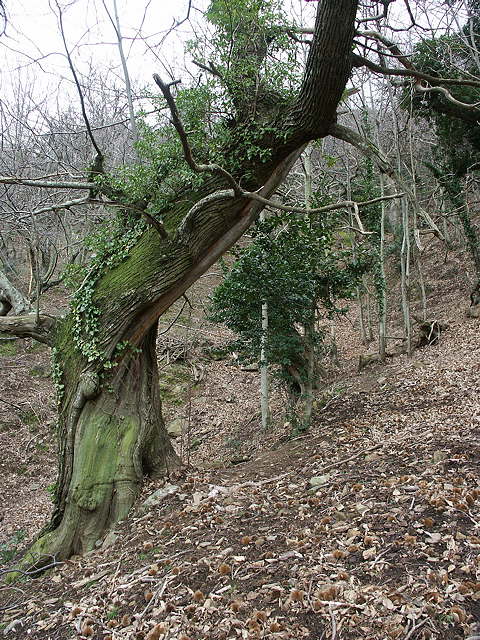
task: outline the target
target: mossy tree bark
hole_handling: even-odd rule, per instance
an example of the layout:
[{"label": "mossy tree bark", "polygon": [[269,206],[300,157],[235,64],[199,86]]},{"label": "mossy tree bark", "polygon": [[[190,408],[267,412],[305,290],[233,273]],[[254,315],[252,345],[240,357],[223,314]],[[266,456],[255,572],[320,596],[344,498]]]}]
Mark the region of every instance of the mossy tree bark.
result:
[{"label": "mossy tree bark", "polygon": [[[79,376],[75,371],[65,372],[62,378],[66,383],[59,409],[59,469],[55,510],[47,531],[30,550],[27,560],[33,564],[42,563],[52,555],[61,558],[91,550],[96,542],[111,525],[126,517],[138,494],[144,474],[161,474],[177,462],[162,421],[156,354],[156,322],[147,332],[136,351],[119,363],[118,369],[104,386],[94,370],[84,369]],[[66,336],[60,326],[59,333],[61,342]]]},{"label": "mossy tree bark", "polygon": [[[168,235],[151,226],[141,235],[120,264],[101,273],[95,283],[91,301],[96,311],[96,348],[101,355],[100,362],[81,354],[75,346],[77,328],[73,312],[52,327],[50,342],[55,347],[56,381],[63,386],[59,409],[59,473],[55,510],[49,527],[31,549],[26,560],[31,563],[43,562],[39,556],[62,558],[91,549],[108,527],[126,516],[136,498],[144,473],[162,473],[177,462],[162,422],[155,354],[156,327],[159,317],[229,248],[235,243],[258,216],[264,205],[241,195],[225,197],[225,189],[231,186],[220,176],[212,175],[194,189],[186,185],[169,210],[161,213]],[[351,70],[351,55],[357,0],[324,0],[319,7],[313,41],[302,88],[297,98],[280,113],[276,108],[272,117],[279,136],[271,135],[259,143],[269,150],[268,160],[252,159],[246,149],[243,164],[236,149],[235,167],[225,166],[239,182],[248,174],[248,188],[267,198],[274,193],[309,140],[327,135]],[[105,369],[105,362],[116,365],[113,369]],[[117,348],[128,343],[127,352]]]}]

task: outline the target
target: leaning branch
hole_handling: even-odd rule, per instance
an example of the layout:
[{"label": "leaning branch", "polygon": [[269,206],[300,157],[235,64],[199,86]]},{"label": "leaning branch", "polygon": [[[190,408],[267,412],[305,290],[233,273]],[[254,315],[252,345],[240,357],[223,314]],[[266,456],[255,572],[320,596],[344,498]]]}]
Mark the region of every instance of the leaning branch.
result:
[{"label": "leaning branch", "polygon": [[23,338],[29,337],[52,347],[54,340],[54,332],[58,319],[53,316],[42,314],[30,313],[26,315],[0,317],[0,331]]},{"label": "leaning branch", "polygon": [[37,179],[29,179],[18,176],[0,176],[0,184],[11,184],[46,188],[65,189],[72,189],[85,190],[98,189],[98,184],[91,182],[72,182],[52,181],[48,181]]},{"label": "leaning branch", "polygon": [[194,172],[206,172],[222,176],[232,188],[237,196],[243,195],[239,186],[231,174],[217,164],[199,164],[194,160],[191,148],[179,113],[174,99],[170,90],[171,85],[163,82],[157,74],[153,74],[153,79],[159,87],[169,107],[173,123],[181,141],[185,159],[187,163]]},{"label": "leaning branch", "polygon": [[396,43],[392,41],[387,38],[379,32],[370,30],[368,31],[359,31],[355,34],[359,37],[363,37],[377,40],[382,44],[389,50],[391,55],[392,55],[400,61],[406,69],[414,70],[414,67],[408,56],[402,53],[402,52]]}]

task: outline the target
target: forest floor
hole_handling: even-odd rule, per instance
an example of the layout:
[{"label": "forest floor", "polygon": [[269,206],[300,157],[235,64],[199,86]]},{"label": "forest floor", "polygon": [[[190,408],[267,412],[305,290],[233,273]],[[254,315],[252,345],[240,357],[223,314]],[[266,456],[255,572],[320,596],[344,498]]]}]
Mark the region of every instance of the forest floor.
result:
[{"label": "forest floor", "polygon": [[[258,407],[258,372],[247,371],[221,353],[225,335],[203,326],[194,362],[178,358],[179,346],[159,353],[165,388],[176,382],[175,393],[165,393],[167,419],[181,418],[182,435],[175,440],[186,465],[164,483],[148,481],[131,517],[117,525],[94,552],[70,560],[39,577],[0,586],[0,632],[7,637],[40,640],[98,639],[109,640],[214,640],[240,638],[336,640],[449,640],[480,637],[480,362],[479,319],[466,318],[467,280],[460,257],[429,272],[429,317],[449,323],[438,344],[416,350],[412,358],[400,355],[357,372],[358,356],[365,351],[358,338],[356,309],[336,323],[340,365],[333,369],[318,395],[312,429],[295,437],[281,413],[281,394],[273,393],[274,422],[268,434],[260,433]],[[0,420],[0,563],[7,568],[15,564],[16,556],[46,522],[51,506],[49,487],[55,481],[54,406],[47,351],[27,341],[0,342],[2,416]],[[167,495],[148,508],[142,503],[162,486]],[[398,311],[389,333],[400,334]]]}]

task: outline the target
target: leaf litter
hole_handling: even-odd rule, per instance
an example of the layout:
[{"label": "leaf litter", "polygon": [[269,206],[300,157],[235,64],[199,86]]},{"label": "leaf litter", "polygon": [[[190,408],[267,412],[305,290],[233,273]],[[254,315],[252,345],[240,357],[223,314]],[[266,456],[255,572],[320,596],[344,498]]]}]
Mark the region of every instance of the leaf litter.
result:
[{"label": "leaf litter", "polygon": [[[334,378],[335,389],[327,403],[318,406],[311,432],[287,440],[288,428],[280,422],[267,436],[260,433],[256,402],[256,375],[218,361],[208,366],[206,386],[192,401],[193,437],[207,425],[210,435],[190,454],[190,466],[170,476],[164,498],[145,510],[144,501],[161,487],[161,483],[147,482],[135,512],[102,541],[96,551],[74,558],[35,580],[0,586],[0,627],[4,636],[42,640],[85,638],[109,640],[225,640],[256,638],[334,640],[414,640],[475,638],[480,635],[480,478],[479,474],[480,380],[478,320],[466,320],[458,310],[459,300],[452,295],[441,303],[451,326],[438,345],[417,351],[412,359],[401,356],[359,374],[353,367],[361,349],[347,320],[338,333],[344,367]],[[26,497],[22,512],[29,525],[28,540],[38,531],[44,514],[33,498]],[[238,437],[244,462],[228,467],[230,453],[221,443]],[[212,394],[217,398],[217,415],[210,414]],[[34,475],[24,478],[24,485],[39,481]],[[237,407],[221,395],[236,396]],[[217,455],[216,469],[205,467]],[[16,528],[5,512],[9,532]],[[26,433],[13,442],[20,448]]]}]

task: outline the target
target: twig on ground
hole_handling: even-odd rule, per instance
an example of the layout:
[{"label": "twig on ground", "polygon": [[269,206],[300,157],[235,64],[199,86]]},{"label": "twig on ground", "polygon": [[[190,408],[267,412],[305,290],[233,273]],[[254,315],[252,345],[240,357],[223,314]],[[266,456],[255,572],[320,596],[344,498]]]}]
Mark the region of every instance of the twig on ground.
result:
[{"label": "twig on ground", "polygon": [[24,409],[18,405],[15,404],[2,398],[0,398],[0,402],[2,402],[17,409],[21,411],[25,410]]},{"label": "twig on ground", "polygon": [[413,626],[404,638],[404,640],[409,640],[413,635],[413,633],[423,626],[428,620],[429,619],[426,619]]},{"label": "twig on ground", "polygon": [[336,467],[358,458],[367,453],[372,452],[378,449],[383,447],[386,443],[382,443],[369,448],[364,449],[349,457],[338,461],[328,466],[323,468],[323,471]]},{"label": "twig on ground", "polygon": [[162,596],[167,586],[176,576],[167,575],[156,591],[153,596],[149,601],[144,609],[138,617],[139,622],[143,618],[150,607],[154,604],[156,600]]},{"label": "twig on ground", "polygon": [[51,563],[47,565],[42,566],[36,569],[28,570],[26,571],[19,568],[9,568],[0,570],[0,575],[9,574],[20,574],[29,577],[45,571],[54,567],[60,566],[66,563],[62,562],[57,562],[54,557]]},{"label": "twig on ground", "polygon": [[334,612],[333,608],[331,604],[329,604],[329,612],[331,620],[332,627],[332,631],[331,640],[335,640],[336,639],[337,631],[337,626]]}]

